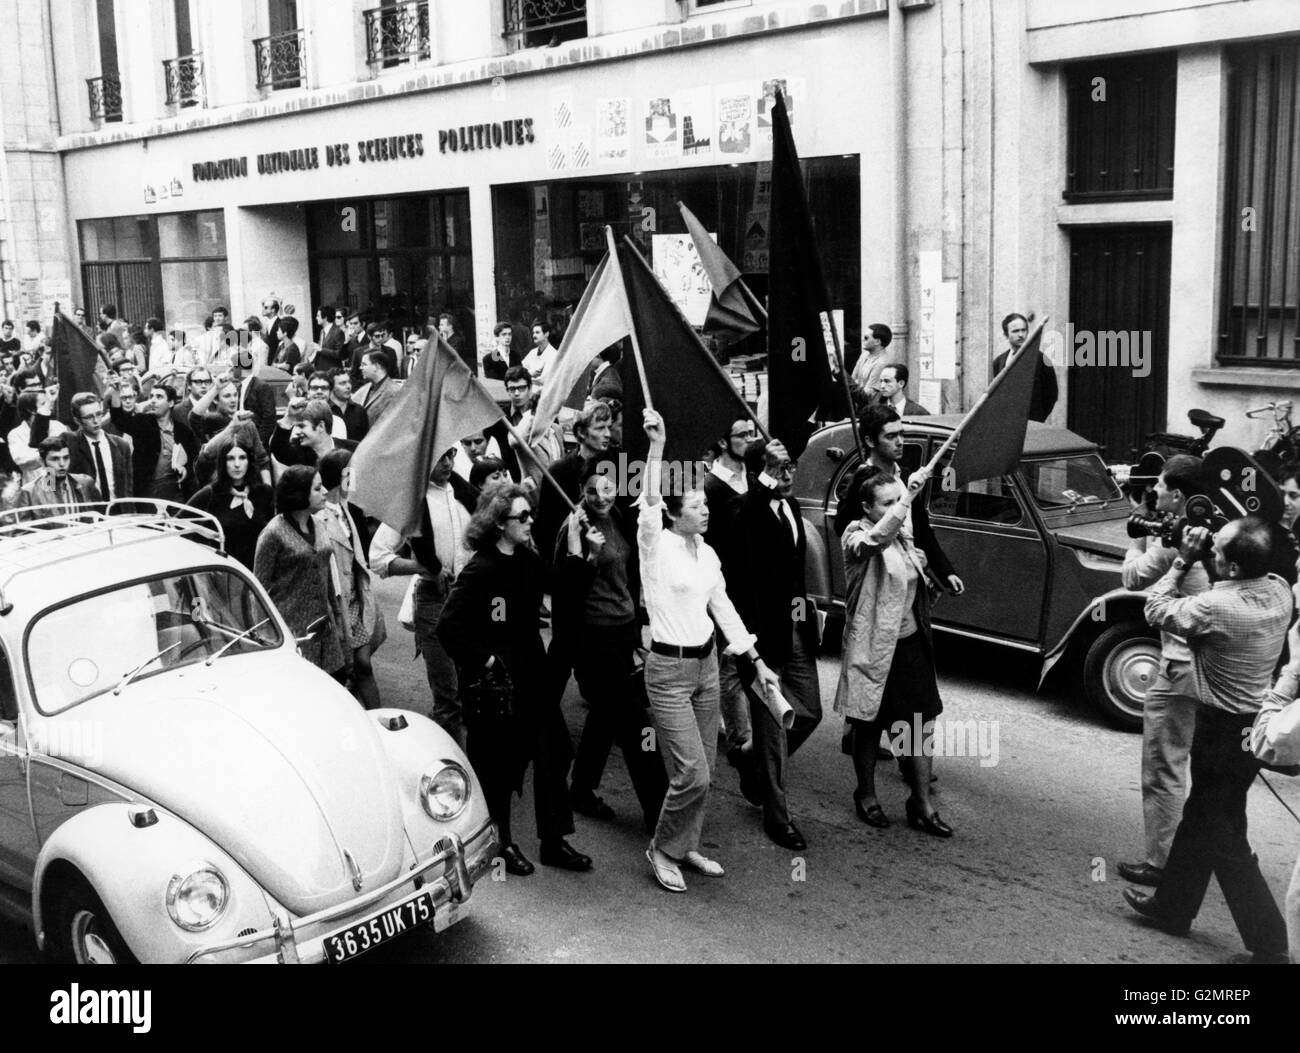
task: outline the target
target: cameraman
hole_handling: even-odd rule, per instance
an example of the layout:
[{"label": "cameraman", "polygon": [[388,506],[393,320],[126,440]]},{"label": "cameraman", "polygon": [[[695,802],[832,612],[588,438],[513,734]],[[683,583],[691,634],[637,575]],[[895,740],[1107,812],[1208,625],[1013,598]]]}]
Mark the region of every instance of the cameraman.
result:
[{"label": "cameraman", "polygon": [[[1145,838],[1145,858],[1140,862],[1119,862],[1117,871],[1126,881],[1149,886],[1158,886],[1183,807],[1187,789],[1187,762],[1194,729],[1197,697],[1191,669],[1192,655],[1184,638],[1162,629],[1160,671],[1148,690],[1144,701],[1141,783]],[[1183,517],[1187,498],[1201,491],[1202,459],[1181,453],[1164,461],[1154,486],[1154,512],[1175,522]],[[1178,549],[1151,536],[1134,537],[1124,559],[1122,578],[1126,590],[1143,591],[1165,576],[1178,554]],[[1179,586],[1184,595],[1196,595],[1211,587],[1205,568],[1198,563],[1188,569]]]},{"label": "cameraman", "polygon": [[[1190,647],[1193,683],[1199,700],[1191,749],[1191,788],[1158,889],[1150,895],[1126,887],[1123,895],[1131,907],[1157,927],[1174,935],[1186,935],[1201,905],[1211,876],[1216,876],[1243,941],[1256,963],[1287,963],[1287,936],[1284,922],[1247,840],[1246,794],[1260,766],[1251,751],[1243,747],[1272,678],[1294,607],[1287,583],[1267,571],[1274,557],[1274,535],[1270,524],[1254,515],[1228,523],[1214,535],[1212,550],[1207,552],[1209,533],[1204,527],[1187,528],[1170,570],[1151,589],[1144,609],[1148,623],[1184,638]],[[1182,595],[1182,586],[1193,562],[1212,559],[1213,588],[1196,596]]]}]

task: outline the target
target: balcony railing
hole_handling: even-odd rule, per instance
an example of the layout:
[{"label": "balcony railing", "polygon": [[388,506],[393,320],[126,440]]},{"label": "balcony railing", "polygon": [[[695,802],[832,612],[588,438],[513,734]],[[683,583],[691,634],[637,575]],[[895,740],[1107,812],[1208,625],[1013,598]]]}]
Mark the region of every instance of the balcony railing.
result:
[{"label": "balcony railing", "polygon": [[306,52],[303,30],[299,29],[252,40],[255,51],[258,89],[276,90],[301,87],[306,79]]},{"label": "balcony railing", "polygon": [[427,0],[385,6],[368,10],[363,13],[366,33],[367,61],[372,69],[392,67],[399,64],[429,59],[431,53],[430,42],[429,6]]},{"label": "balcony railing", "polygon": [[553,45],[587,36],[586,0],[505,0],[505,37],[512,49]]},{"label": "balcony railing", "polygon": [[90,114],[92,120],[104,122],[122,121],[122,95],[120,78],[113,76],[101,76],[87,79]]},{"label": "balcony railing", "polygon": [[183,108],[206,105],[202,56],[198,53],[169,59],[163,61],[166,85],[166,105]]}]

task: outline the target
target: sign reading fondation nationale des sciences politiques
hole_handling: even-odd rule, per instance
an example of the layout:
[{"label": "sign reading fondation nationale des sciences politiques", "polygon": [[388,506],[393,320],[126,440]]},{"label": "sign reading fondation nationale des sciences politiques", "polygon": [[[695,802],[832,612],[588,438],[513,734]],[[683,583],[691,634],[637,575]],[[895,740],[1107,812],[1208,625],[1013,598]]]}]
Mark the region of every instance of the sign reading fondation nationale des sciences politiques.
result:
[{"label": "sign reading fondation nationale des sciences politiques", "polygon": [[[247,155],[192,163],[191,172],[194,183],[247,177],[251,166],[262,176],[319,169],[323,160],[326,167],[333,168],[358,163],[378,163],[419,158],[425,155],[424,133],[415,132],[346,142],[321,144],[256,154],[252,166]],[[488,122],[441,129],[437,132],[439,152],[443,154],[522,146],[533,143],[535,139],[532,117],[504,121]]]}]

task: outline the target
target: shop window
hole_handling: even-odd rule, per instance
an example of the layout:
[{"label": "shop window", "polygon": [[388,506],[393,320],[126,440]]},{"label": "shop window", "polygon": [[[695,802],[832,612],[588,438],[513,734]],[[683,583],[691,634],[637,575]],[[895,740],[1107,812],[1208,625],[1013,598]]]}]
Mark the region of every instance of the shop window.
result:
[{"label": "shop window", "polygon": [[1226,173],[1222,278],[1217,357],[1220,364],[1300,367],[1300,201],[1300,46],[1294,39],[1285,43],[1262,46],[1254,45],[1229,51],[1225,147]]},{"label": "shop window", "polygon": [[1176,81],[1176,55],[1171,52],[1118,60],[1092,60],[1067,67],[1065,74],[1068,104],[1068,157],[1065,199],[1069,201],[1170,198],[1173,190]]},{"label": "shop window", "polygon": [[169,215],[158,217],[160,256],[164,258],[185,257],[226,257],[226,250],[223,213],[217,211]]}]

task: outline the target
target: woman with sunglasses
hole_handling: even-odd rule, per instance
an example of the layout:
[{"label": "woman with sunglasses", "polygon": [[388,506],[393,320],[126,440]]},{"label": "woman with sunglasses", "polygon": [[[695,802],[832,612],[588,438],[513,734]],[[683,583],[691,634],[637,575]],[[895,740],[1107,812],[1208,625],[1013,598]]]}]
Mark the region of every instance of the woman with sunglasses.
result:
[{"label": "woman with sunglasses", "polygon": [[526,876],[535,870],[512,837],[511,792],[522,792],[522,780],[530,759],[534,765],[534,795],[542,864],[572,870],[590,870],[592,861],[564,841],[574,831],[566,778],[571,748],[557,698],[547,699],[545,651],[537,623],[546,584],[546,568],[531,544],[532,509],[524,488],[508,482],[485,489],[465,534],[465,544],[476,553],[458,576],[438,622],[437,635],[457,665],[470,760],[481,781],[491,816],[499,831],[507,873]]},{"label": "woman with sunglasses", "polygon": [[[900,763],[912,792],[905,805],[910,826],[933,836],[948,839],[954,832],[935,811],[931,791],[933,721],[943,712],[935,674],[925,556],[916,546],[906,525],[908,505],[902,500],[904,489],[893,474],[868,463],[856,471],[843,503],[848,515],[859,517],[848,524],[842,539],[848,589],[842,651],[842,666],[833,709],[848,718],[852,756],[857,782],[853,800],[860,820],[878,829],[891,825],[877,799],[874,775],[880,734],[900,723],[909,729],[929,727],[921,742],[907,742]],[[924,468],[908,480],[914,491],[923,486],[929,474]]]},{"label": "woman with sunglasses", "polygon": [[715,621],[726,637],[728,653],[746,656],[756,670],[761,691],[779,690],[779,679],[755,651],[756,637],[746,629],[727,594],[719,557],[701,538],[708,526],[709,514],[703,490],[661,495],[666,433],[662,417],[653,410],[643,410],[643,427],[650,441],[644,499],[638,518],[637,537],[643,598],[650,620],[652,643],[645,667],[646,688],[669,786],[646,857],[660,886],[673,893],[686,891],[680,863],[707,876],[722,877],[723,867],[699,852],[711,772],[715,764],[719,719],[718,651],[713,626]]}]

